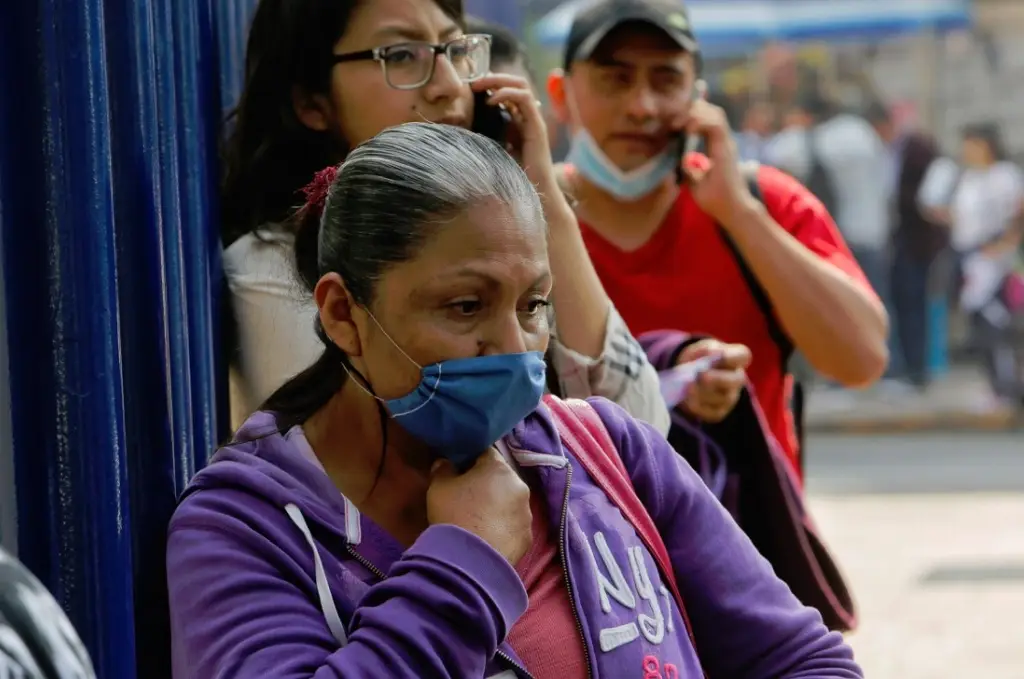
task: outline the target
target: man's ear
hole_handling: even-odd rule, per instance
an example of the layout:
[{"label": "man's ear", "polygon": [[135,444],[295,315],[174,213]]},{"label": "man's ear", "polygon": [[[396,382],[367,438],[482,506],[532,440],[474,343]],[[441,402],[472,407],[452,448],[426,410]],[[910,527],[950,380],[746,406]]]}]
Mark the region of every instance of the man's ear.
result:
[{"label": "man's ear", "polygon": [[318,94],[311,94],[299,86],[294,86],[291,92],[292,106],[298,120],[309,129],[321,132],[330,129],[330,115],[331,107],[329,102],[325,96]]},{"label": "man's ear", "polygon": [[361,340],[355,317],[358,307],[338,273],[329,273],[319,280],[314,291],[314,299],[319,311],[320,322],[328,338],[348,356],[357,357],[361,355]]},{"label": "man's ear", "polygon": [[549,74],[546,85],[548,95],[552,108],[559,123],[566,125],[571,124],[572,122],[568,107],[565,86],[566,75],[562,69],[553,69]]}]

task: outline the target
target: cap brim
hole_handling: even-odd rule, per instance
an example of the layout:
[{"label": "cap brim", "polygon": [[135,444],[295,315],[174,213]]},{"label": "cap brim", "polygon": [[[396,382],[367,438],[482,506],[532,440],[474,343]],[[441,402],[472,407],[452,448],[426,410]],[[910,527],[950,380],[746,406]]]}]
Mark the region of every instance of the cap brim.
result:
[{"label": "cap brim", "polygon": [[642,15],[618,17],[603,24],[582,41],[572,57],[573,61],[585,61],[590,59],[595,51],[603,41],[613,30],[626,23],[645,23],[663,32],[681,48],[687,52],[696,54],[699,50],[699,45],[693,36],[687,32],[681,31],[675,28],[666,26],[662,23],[648,16]]}]

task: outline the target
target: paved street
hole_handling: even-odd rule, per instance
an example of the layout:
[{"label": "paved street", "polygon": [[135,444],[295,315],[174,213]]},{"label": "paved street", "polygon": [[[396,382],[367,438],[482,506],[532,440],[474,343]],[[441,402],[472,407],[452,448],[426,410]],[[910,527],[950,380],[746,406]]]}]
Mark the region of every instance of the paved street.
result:
[{"label": "paved street", "polygon": [[862,629],[850,637],[868,677],[874,679],[1024,679],[1024,433],[1008,434],[919,434],[899,436],[817,436],[809,442],[809,488],[816,517],[851,581],[859,602]]}]

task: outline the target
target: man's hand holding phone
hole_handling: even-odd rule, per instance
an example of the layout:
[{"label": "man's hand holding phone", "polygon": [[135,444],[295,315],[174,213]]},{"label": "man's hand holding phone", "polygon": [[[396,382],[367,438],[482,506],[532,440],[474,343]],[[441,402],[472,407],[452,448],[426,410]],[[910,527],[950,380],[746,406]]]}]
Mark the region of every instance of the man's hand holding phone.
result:
[{"label": "man's hand holding phone", "polygon": [[758,205],[757,199],[751,195],[745,178],[739,166],[739,154],[725,113],[721,108],[706,101],[706,86],[703,81],[697,81],[694,88],[700,88],[687,111],[676,122],[675,127],[685,134],[689,140],[705,139],[705,151],[710,161],[706,169],[688,168],[684,169],[692,195],[702,210],[727,229],[737,214],[746,209]]},{"label": "man's hand holding phone", "polygon": [[752,355],[748,347],[740,344],[727,344],[711,338],[692,343],[682,351],[677,360],[677,366],[699,361],[710,356],[719,356],[711,367],[701,372],[678,407],[685,414],[705,422],[714,423],[720,422],[733,410],[747,381],[745,370],[750,365]]}]

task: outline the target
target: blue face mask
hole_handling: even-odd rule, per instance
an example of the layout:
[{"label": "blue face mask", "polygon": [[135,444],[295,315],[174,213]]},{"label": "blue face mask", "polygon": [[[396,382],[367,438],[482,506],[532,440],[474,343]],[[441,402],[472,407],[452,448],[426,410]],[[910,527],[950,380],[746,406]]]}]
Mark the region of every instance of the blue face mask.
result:
[{"label": "blue face mask", "polygon": [[681,161],[682,139],[674,142],[660,154],[641,166],[627,172],[617,167],[600,148],[588,131],[581,127],[574,135],[571,147],[566,159],[566,163],[573,166],[583,177],[609,194],[622,201],[635,201],[651,193],[669,176],[675,172]]},{"label": "blue face mask", "polygon": [[385,335],[411,362],[420,367],[421,379],[416,389],[403,397],[382,401],[391,415],[404,429],[461,470],[468,468],[480,455],[538,407],[546,387],[544,358],[542,352],[532,352],[484,356],[448,360],[426,366],[419,366],[382,330]]}]

